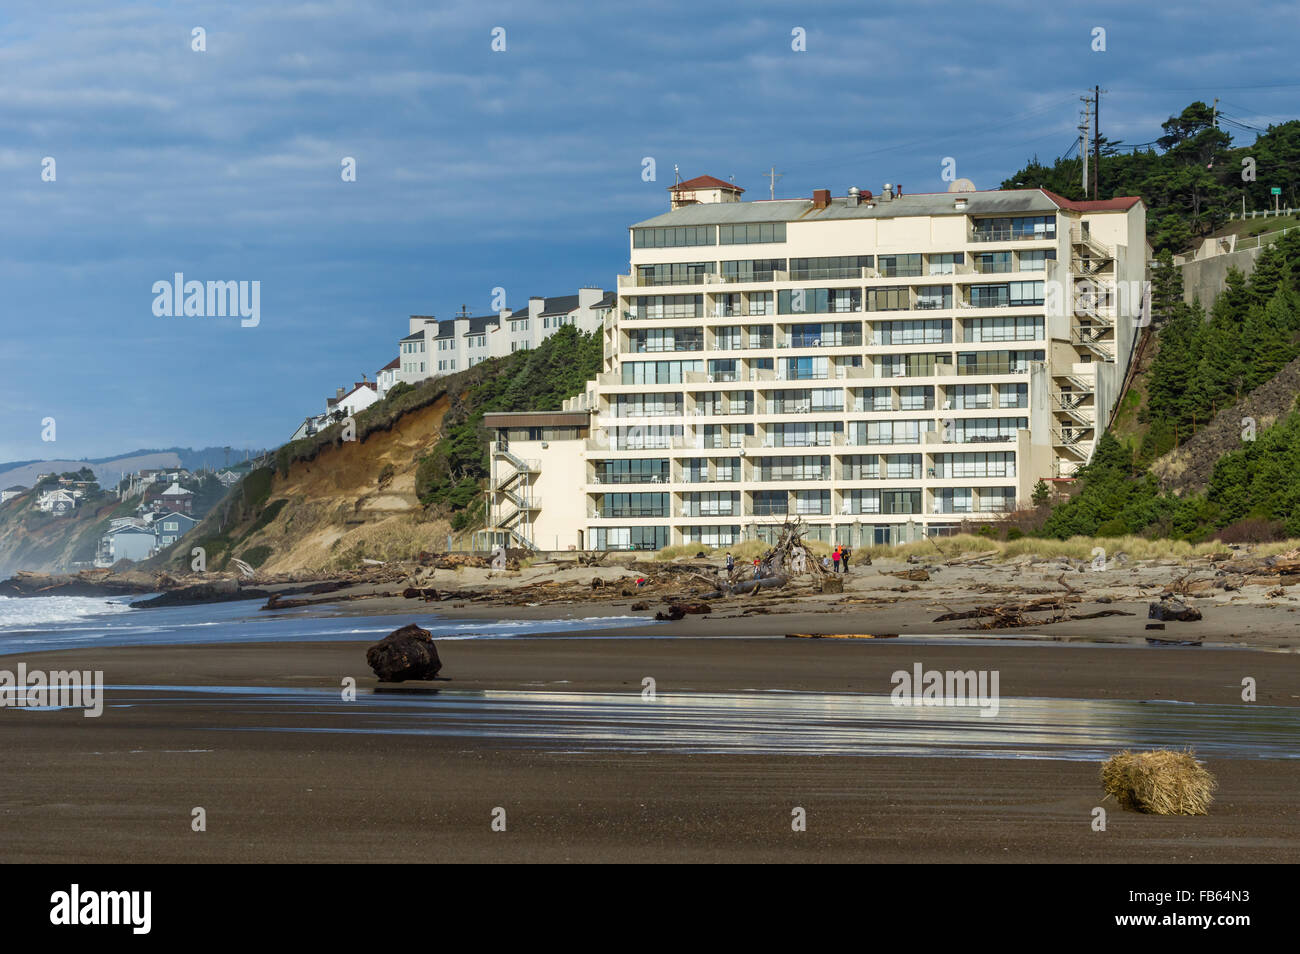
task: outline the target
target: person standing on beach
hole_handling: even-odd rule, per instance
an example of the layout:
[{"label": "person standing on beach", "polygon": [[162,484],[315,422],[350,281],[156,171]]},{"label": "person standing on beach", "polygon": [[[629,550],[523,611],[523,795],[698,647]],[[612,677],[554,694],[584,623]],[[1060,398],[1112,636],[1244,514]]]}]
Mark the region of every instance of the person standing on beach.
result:
[{"label": "person standing on beach", "polygon": [[726,555],[725,565],[728,576],[730,576],[734,570],[735,566],[734,556],[729,552]]},{"label": "person standing on beach", "polygon": [[754,571],[754,580],[759,580],[761,577],[761,567],[759,558],[755,558],[753,563]]},{"label": "person standing on beach", "polygon": [[832,554],[833,572],[837,574],[840,572],[841,548],[837,545],[834,549]]},{"label": "person standing on beach", "polygon": [[841,552],[841,558],[843,565],[843,571],[846,576],[849,572],[849,563],[852,550],[850,546],[843,546]]}]

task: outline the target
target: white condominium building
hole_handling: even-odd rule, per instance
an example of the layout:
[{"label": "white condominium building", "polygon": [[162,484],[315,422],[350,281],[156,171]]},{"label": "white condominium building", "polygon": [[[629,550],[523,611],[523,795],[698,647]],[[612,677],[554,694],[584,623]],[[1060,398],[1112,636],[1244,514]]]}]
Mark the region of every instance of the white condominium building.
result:
[{"label": "white condominium building", "polygon": [[585,334],[599,330],[615,306],[616,294],[596,288],[582,288],[576,295],[529,298],[528,308],[475,317],[465,314],[441,321],[431,316],[410,315],[409,334],[400,341],[396,380],[413,384],[431,377],[438,377],[464,370],[487,359],[533,348],[565,325],[572,325]]},{"label": "white condominium building", "polygon": [[604,372],[556,413],[488,415],[484,424],[495,431],[486,541],[550,549],[656,549],[669,545],[727,546],[748,538],[768,538],[785,519],[798,515],[817,539],[859,546],[954,533],[963,520],[986,519],[1027,504],[1037,480],[1071,476],[1088,459],[1115,406],[1145,314],[1145,210],[1139,197],[1077,202],[1040,189],[907,195],[887,183],[879,195],[856,189],[841,197],[820,189],[809,199],[744,202],[733,184],[702,176],[672,188],[671,211],[630,227],[631,272],[618,278],[617,307],[604,321]]}]

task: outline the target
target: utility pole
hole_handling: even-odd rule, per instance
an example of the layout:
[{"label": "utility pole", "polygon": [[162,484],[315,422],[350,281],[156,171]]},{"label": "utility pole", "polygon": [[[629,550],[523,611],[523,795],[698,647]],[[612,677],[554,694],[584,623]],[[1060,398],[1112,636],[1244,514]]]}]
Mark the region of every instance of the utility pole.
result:
[{"label": "utility pole", "polygon": [[1078,128],[1080,132],[1079,143],[1079,149],[1082,162],[1082,188],[1086,199],[1089,193],[1089,167],[1088,156],[1089,148],[1088,144],[1091,122],[1091,99],[1085,95],[1079,98],[1083,104],[1083,114]]},{"label": "utility pole", "polygon": [[769,173],[763,174],[770,179],[770,198],[774,200],[775,198],[775,183],[776,179],[783,177],[783,174],[777,173],[773,164]]},{"label": "utility pole", "polygon": [[1093,181],[1092,198],[1096,199],[1100,198],[1098,190],[1099,186],[1100,144],[1099,109],[1101,92],[1099,86],[1094,85],[1094,107],[1093,111],[1094,129],[1093,145],[1094,149],[1093,166]]},{"label": "utility pole", "polygon": [[1213,102],[1212,109],[1212,127],[1217,129],[1217,104],[1219,100],[1216,96]]}]

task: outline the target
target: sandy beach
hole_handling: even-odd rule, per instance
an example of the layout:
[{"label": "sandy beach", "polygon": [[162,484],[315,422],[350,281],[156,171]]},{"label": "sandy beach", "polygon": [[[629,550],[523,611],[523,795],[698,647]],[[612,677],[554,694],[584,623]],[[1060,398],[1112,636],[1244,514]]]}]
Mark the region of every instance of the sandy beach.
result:
[{"label": "sandy beach", "polygon": [[[164,707],[112,708],[121,691],[111,689],[104,717],[89,721],[74,711],[35,713],[0,709],[0,741],[11,754],[0,822],[5,861],[473,861],[1242,862],[1293,862],[1300,859],[1300,814],[1294,807],[1300,760],[1216,759],[1209,762],[1221,785],[1207,817],[1154,817],[1108,808],[1108,831],[1091,830],[1092,810],[1102,804],[1096,763],[1039,759],[798,756],[571,751],[463,736],[246,731],[248,716],[180,697]],[[725,621],[691,619],[656,627],[656,637],[442,640],[443,675],[433,684],[392,686],[394,694],[482,690],[633,694],[650,675],[661,693],[777,689],[831,693],[888,693],[890,672],[911,667],[999,669],[1003,697],[1164,700],[1210,704],[1237,704],[1244,675],[1259,679],[1259,706],[1300,705],[1300,656],[1275,652],[1090,646],[710,638]],[[27,654],[28,666],[102,669],[109,686],[257,686],[336,690],[349,675],[363,694],[380,687],[364,665],[364,642],[120,648]],[[191,831],[193,808],[206,811],[207,831]],[[806,810],[807,831],[792,831],[791,811]],[[492,831],[493,810],[505,809],[506,831]],[[817,616],[797,614],[786,619],[805,625]],[[267,727],[289,716],[268,710]],[[774,619],[745,621],[771,629]]]}]

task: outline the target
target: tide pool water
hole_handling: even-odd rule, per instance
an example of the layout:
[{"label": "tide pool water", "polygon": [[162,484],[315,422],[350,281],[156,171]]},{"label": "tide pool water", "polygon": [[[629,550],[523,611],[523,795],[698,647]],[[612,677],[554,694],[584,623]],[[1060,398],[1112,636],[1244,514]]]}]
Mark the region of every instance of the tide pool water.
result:
[{"label": "tide pool water", "polygon": [[1300,709],[1283,707],[1043,698],[1004,698],[996,718],[982,718],[977,709],[897,706],[885,695],[761,691],[660,693],[650,701],[639,694],[511,690],[472,691],[413,686],[359,693],[348,702],[335,690],[230,686],[156,686],[108,686],[105,721],[118,709],[163,709],[175,712],[175,719],[202,728],[207,713],[222,731],[435,736],[479,739],[508,747],[540,748],[549,751],[612,751],[705,754],[958,757],[1098,761],[1122,749],[1191,748],[1202,758],[1300,759]]},{"label": "tide pool water", "polygon": [[621,617],[535,621],[451,620],[420,612],[378,616],[331,616],[329,604],[274,612],[259,612],[263,599],[188,606],[132,609],[128,603],[145,599],[147,595],[108,598],[55,596],[20,598],[0,597],[0,655],[76,648],[192,644],[318,641],[373,641],[410,622],[428,629],[438,639],[494,639],[601,628],[610,630],[647,623],[643,617]]}]

